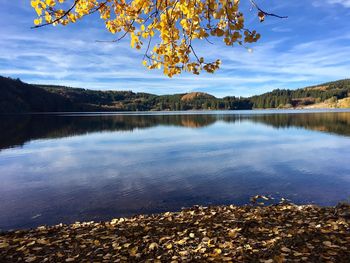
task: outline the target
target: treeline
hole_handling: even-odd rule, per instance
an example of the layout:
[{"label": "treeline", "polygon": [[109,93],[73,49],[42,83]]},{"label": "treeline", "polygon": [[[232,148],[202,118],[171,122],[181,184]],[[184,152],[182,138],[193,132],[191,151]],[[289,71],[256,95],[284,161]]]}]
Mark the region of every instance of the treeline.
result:
[{"label": "treeline", "polygon": [[301,106],[327,101],[335,101],[349,96],[350,92],[350,80],[342,80],[296,90],[277,90],[248,98],[229,96],[222,98],[217,98],[209,94],[198,92],[184,94],[164,95],[160,96],[147,93],[135,93],[131,91],[101,91],[50,85],[35,85],[27,84],[18,79],[0,77],[0,113],[27,112],[92,111],[174,111],[197,110],[244,110],[256,108],[289,108]]},{"label": "treeline", "polygon": [[214,98],[216,97],[209,98],[204,95],[195,98],[191,100],[183,100],[182,97],[186,94],[179,94],[175,95],[171,95],[159,96],[153,100],[152,110],[174,110],[178,111],[187,110],[231,110],[252,109],[252,104],[249,99],[234,97],[226,97],[222,99]]},{"label": "treeline", "polygon": [[30,111],[34,112],[47,111],[57,111],[63,108],[70,110],[74,110],[75,106],[68,100],[61,96],[56,94],[53,94],[43,89],[39,88],[35,86],[24,83],[18,79],[16,80],[13,79],[0,77],[0,112],[4,113],[19,112],[26,112]]},{"label": "treeline", "polygon": [[350,80],[340,80],[333,82],[325,83],[317,86],[313,86],[295,90],[287,90],[277,89],[267,93],[246,98],[230,96],[222,98],[217,98],[211,95],[204,93],[198,93],[191,99],[184,100],[185,96],[189,98],[191,94],[179,94],[158,96],[153,94],[145,93],[135,93],[131,91],[98,91],[56,86],[38,86],[50,92],[61,95],[70,100],[75,104],[82,103],[91,105],[102,108],[104,110],[135,111],[160,111],[207,110],[237,110],[259,108],[289,108],[309,105],[326,101],[335,101],[349,96],[350,92]]},{"label": "treeline", "polygon": [[252,109],[253,105],[249,99],[231,96],[220,99],[205,93],[193,93],[197,95],[191,99],[183,99],[192,93],[188,94],[160,95],[162,96],[146,93],[135,93],[131,91],[99,91],[48,85],[37,85],[37,86],[50,92],[64,97],[75,104],[84,104],[91,105],[98,107],[102,110],[135,111],[174,111],[197,110],[229,110]]},{"label": "treeline", "polygon": [[284,90],[278,89],[264,94],[251,97],[250,100],[253,104],[253,108],[288,108],[308,105],[316,103],[323,102],[329,100],[334,101],[348,97],[349,97],[350,93],[350,80],[349,79],[345,80],[341,80],[333,82],[325,83],[317,86],[313,86],[295,90]]}]

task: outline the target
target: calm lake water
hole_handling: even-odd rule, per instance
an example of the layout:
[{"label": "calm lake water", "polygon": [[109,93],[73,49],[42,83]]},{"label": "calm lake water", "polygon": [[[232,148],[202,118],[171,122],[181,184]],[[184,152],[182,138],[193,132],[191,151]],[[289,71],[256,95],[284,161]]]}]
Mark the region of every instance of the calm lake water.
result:
[{"label": "calm lake water", "polygon": [[197,204],[205,205],[216,204],[249,204],[249,197],[259,194],[270,194],[276,197],[286,197],[296,203],[315,203],[321,205],[332,205],[350,198],[350,111],[232,111],[228,112],[173,113],[75,114],[0,116],[0,230],[34,227],[43,224],[52,224],[91,220],[106,220],[116,217],[175,210]]}]

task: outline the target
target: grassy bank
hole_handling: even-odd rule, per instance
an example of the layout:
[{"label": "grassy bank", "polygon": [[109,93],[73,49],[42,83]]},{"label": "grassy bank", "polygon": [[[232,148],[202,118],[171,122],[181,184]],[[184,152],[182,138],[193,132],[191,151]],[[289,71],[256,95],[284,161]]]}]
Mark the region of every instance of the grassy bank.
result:
[{"label": "grassy bank", "polygon": [[343,99],[337,100],[330,100],[318,103],[312,104],[312,105],[297,107],[300,109],[349,109],[350,107],[350,98],[348,97]]},{"label": "grassy bank", "polygon": [[155,215],[115,219],[109,222],[94,223],[94,222],[42,227],[32,230],[2,233],[0,237],[0,262],[183,262],[201,262],[205,261],[224,262],[350,262],[350,206],[345,204],[334,207],[300,206],[288,204],[281,204],[273,206],[233,206],[195,207],[175,213],[166,213]]}]

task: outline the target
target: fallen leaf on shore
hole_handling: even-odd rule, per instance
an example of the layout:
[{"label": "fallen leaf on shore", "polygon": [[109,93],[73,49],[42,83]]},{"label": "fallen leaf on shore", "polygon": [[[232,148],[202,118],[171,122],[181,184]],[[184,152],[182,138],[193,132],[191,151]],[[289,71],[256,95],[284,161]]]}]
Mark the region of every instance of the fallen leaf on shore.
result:
[{"label": "fallen leaf on shore", "polygon": [[[335,207],[299,206],[287,203],[261,207],[256,205],[238,206],[223,206],[205,207],[197,206],[177,212],[171,212],[155,215],[143,215],[130,218],[113,219],[109,222],[77,222],[71,225],[57,225],[22,231],[12,231],[0,234],[0,262],[135,262],[252,262],[271,263],[294,262],[350,262],[350,218],[346,216],[350,213],[350,205],[342,204]],[[256,202],[270,198],[265,196],[255,196]]]}]

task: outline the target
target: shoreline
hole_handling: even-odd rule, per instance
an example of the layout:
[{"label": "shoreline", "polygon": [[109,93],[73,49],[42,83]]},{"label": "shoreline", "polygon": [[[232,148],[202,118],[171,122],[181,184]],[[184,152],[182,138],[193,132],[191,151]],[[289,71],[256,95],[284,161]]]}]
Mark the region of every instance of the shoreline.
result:
[{"label": "shoreline", "polygon": [[169,212],[151,215],[141,215],[128,218],[120,218],[105,222],[93,222],[77,223],[69,225],[42,226],[35,229],[12,231],[0,233],[0,262],[145,262],[188,262],[192,261],[233,262],[261,262],[265,263],[282,262],[350,262],[350,204],[342,204],[332,207],[322,207],[311,205],[280,204],[267,206],[219,206],[205,207],[197,206],[176,212]]},{"label": "shoreline", "polygon": [[14,116],[43,115],[79,115],[90,115],[115,115],[158,115],[162,114],[167,115],[177,115],[181,114],[188,115],[202,114],[204,113],[209,114],[227,112],[274,112],[296,112],[311,113],[334,112],[350,112],[350,107],[338,108],[331,107],[327,108],[299,107],[294,108],[263,108],[241,109],[234,109],[212,110],[208,109],[202,110],[183,110],[175,111],[171,110],[155,111],[149,110],[151,111],[59,111],[37,112],[18,112],[10,113],[0,112],[0,116]]}]

